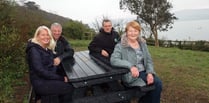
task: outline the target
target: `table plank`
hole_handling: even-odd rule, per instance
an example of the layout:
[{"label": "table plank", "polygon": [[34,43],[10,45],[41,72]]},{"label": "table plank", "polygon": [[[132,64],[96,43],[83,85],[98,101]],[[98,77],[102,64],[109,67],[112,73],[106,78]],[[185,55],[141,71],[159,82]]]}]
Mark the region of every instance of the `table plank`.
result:
[{"label": "table plank", "polygon": [[116,69],[103,63],[99,61],[101,60],[94,59],[89,55],[89,51],[78,51],[80,52],[76,52],[74,56],[75,61],[74,65],[71,66],[71,68],[64,68],[67,75],[70,80],[69,81],[76,87],[83,87],[85,86],[97,84],[107,82],[118,79],[120,79],[123,74],[128,72],[128,70],[124,69]]},{"label": "table plank", "polygon": [[94,72],[94,75],[99,74],[104,74],[106,72],[103,68],[102,70],[101,67],[100,67],[92,61],[90,57],[88,56],[82,55],[86,53],[82,52],[76,54],[77,56],[78,57],[84,60],[81,62],[82,61],[77,61],[82,63],[79,64],[84,64],[84,62],[86,67],[83,67],[83,68],[85,72],[90,72],[88,71]]}]

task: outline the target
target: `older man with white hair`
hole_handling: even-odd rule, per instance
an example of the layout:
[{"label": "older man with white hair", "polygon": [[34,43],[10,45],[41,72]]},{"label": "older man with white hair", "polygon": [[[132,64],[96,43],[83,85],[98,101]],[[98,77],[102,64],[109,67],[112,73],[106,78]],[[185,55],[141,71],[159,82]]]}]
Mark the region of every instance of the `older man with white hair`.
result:
[{"label": "older man with white hair", "polygon": [[60,75],[64,75],[64,76],[66,75],[64,69],[65,68],[71,68],[69,67],[70,65],[73,61],[72,61],[73,59],[74,51],[71,47],[69,42],[62,36],[62,28],[61,24],[57,23],[53,23],[52,25],[51,23],[51,29],[53,36],[54,39],[56,43],[55,51],[56,53],[54,60],[54,65],[58,67],[57,73]]}]

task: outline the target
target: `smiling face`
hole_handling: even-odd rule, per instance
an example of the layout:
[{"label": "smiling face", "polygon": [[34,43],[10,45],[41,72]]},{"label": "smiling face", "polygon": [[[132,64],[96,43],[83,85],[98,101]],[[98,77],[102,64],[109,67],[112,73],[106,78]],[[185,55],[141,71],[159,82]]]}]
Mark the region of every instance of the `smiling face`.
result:
[{"label": "smiling face", "polygon": [[45,48],[49,45],[51,37],[50,39],[50,37],[47,31],[48,30],[42,29],[41,29],[38,34],[37,37],[37,39],[41,46]]},{"label": "smiling face", "polygon": [[130,26],[130,27],[127,28],[127,33],[126,31],[127,35],[127,38],[130,40],[137,40],[137,39],[139,36],[139,30],[136,29]]},{"label": "smiling face", "polygon": [[129,40],[137,40],[139,38],[141,30],[141,26],[139,25],[140,24],[135,21],[132,21],[128,23],[127,24],[125,29],[127,37]]},{"label": "smiling face", "polygon": [[55,25],[57,26],[52,26],[51,28],[52,34],[55,40],[58,40],[61,35],[62,31],[62,30],[61,26]]}]

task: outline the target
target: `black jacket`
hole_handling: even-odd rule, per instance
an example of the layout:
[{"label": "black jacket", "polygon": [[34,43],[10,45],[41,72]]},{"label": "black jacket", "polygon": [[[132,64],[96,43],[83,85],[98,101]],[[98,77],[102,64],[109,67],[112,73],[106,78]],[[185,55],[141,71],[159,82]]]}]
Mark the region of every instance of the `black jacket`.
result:
[{"label": "black jacket", "polygon": [[71,47],[68,41],[62,36],[57,40],[55,49],[56,53],[55,57],[59,57],[61,60],[61,64],[63,68],[71,68],[69,67],[71,63],[72,65],[73,54],[74,56],[74,51]]},{"label": "black jacket", "polygon": [[105,32],[102,28],[99,33],[99,34],[96,35],[90,43],[88,47],[88,48],[90,52],[90,54],[98,53],[101,54],[101,50],[103,49],[107,51],[110,55],[112,54],[115,46],[120,40],[120,37],[118,33],[112,29],[111,33],[109,33]]},{"label": "black jacket", "polygon": [[43,84],[45,80],[57,80],[64,81],[64,77],[57,75],[56,72],[57,68],[53,65],[53,59],[54,56],[52,51],[48,49],[49,50],[47,50],[43,48],[39,45],[31,42],[32,41],[29,41],[26,48],[26,53],[27,61],[29,65],[30,79],[33,86],[37,86]]}]

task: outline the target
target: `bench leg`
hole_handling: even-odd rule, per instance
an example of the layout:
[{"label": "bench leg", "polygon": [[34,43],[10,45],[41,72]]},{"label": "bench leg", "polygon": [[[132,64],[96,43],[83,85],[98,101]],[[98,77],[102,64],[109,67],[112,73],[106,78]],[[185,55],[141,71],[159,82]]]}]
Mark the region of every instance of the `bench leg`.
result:
[{"label": "bench leg", "polygon": [[36,95],[32,86],[31,87],[29,92],[28,103],[36,103]]}]

